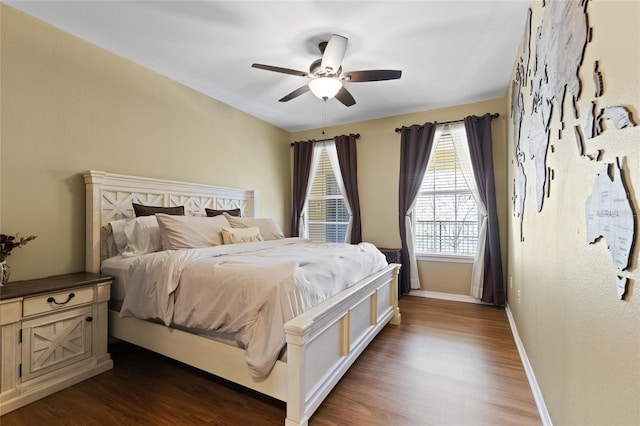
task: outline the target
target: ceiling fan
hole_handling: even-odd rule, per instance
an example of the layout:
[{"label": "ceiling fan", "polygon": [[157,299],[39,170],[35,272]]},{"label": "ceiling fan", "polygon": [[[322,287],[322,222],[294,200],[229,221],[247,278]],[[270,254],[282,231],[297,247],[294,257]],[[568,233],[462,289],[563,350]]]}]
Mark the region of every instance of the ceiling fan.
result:
[{"label": "ceiling fan", "polygon": [[251,67],[265,70],[304,77],[311,79],[308,83],[283,97],[278,101],[286,102],[310,91],[320,99],[327,100],[334,97],[347,107],[354,105],[356,101],[343,84],[345,82],[366,82],[399,79],[403,71],[398,70],[370,70],[343,72],[341,64],[347,48],[348,38],[333,34],[328,42],[324,41],[318,44],[322,57],[312,62],[308,72],[255,63]]}]

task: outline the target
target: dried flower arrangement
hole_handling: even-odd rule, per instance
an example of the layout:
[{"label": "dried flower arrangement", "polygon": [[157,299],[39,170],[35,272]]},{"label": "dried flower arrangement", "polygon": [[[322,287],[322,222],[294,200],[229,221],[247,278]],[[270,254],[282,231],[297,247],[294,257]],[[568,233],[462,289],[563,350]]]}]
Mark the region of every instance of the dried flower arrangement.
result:
[{"label": "dried flower arrangement", "polygon": [[20,237],[17,233],[16,236],[0,234],[0,262],[5,261],[8,256],[10,255],[12,250],[16,248],[19,248],[25,245],[30,241],[34,240],[37,236],[33,235],[26,237]]}]

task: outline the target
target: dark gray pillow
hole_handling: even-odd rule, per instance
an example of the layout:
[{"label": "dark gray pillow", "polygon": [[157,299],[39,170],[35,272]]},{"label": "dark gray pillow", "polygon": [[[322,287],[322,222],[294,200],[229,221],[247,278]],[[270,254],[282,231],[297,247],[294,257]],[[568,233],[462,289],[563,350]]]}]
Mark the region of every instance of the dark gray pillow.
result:
[{"label": "dark gray pillow", "polygon": [[230,216],[241,217],[241,209],[239,208],[227,210],[218,210],[205,208],[206,215],[209,217],[213,217],[224,214],[225,213],[229,214]]},{"label": "dark gray pillow", "polygon": [[136,217],[145,216],[149,216],[154,215],[157,213],[162,213],[170,215],[177,215],[184,216],[184,206],[170,207],[147,206],[140,204],[132,203],[132,204]]}]

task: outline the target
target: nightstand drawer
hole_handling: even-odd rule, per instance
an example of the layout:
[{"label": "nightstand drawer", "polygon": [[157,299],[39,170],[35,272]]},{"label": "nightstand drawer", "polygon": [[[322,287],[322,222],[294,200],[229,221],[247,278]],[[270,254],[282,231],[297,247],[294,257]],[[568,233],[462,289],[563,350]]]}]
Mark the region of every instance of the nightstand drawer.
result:
[{"label": "nightstand drawer", "polygon": [[84,304],[91,303],[94,297],[94,290],[92,286],[78,289],[77,288],[59,292],[43,294],[35,297],[25,298],[23,304],[23,317],[46,313]]}]

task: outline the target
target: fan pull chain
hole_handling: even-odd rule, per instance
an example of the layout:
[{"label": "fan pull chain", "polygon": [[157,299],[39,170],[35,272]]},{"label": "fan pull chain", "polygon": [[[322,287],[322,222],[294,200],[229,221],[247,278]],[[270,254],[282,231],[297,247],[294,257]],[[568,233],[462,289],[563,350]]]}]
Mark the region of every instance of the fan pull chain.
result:
[{"label": "fan pull chain", "polygon": [[326,99],[323,103],[322,110],[322,119],[323,117],[322,126],[322,133],[323,137],[325,135],[326,121]]}]

